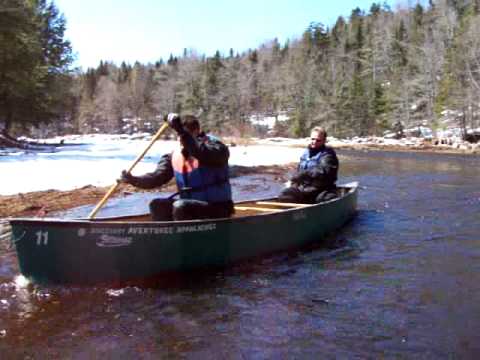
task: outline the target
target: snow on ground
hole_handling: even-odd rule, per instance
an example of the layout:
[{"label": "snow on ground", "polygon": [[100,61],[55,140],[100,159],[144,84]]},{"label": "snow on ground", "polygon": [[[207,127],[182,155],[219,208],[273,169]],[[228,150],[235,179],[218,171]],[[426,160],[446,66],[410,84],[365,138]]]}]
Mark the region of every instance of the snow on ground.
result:
[{"label": "snow on ground", "polygon": [[[148,138],[133,140],[124,136],[114,135],[88,135],[49,139],[44,142],[49,143],[58,143],[63,139],[65,144],[78,144],[60,147],[55,153],[37,152],[18,152],[0,157],[0,195],[4,195],[52,189],[61,190],[69,190],[91,184],[95,186],[108,186],[114,183],[123,169],[128,169],[135,159],[146,147],[150,143]],[[267,145],[230,146],[230,165],[254,166],[263,165],[285,164],[298,161],[303,148],[281,147],[275,147]],[[148,152],[145,157],[134,169],[131,173],[138,175],[154,170],[157,162],[161,155],[172,151],[176,145],[176,141],[162,141],[157,142]]]}]

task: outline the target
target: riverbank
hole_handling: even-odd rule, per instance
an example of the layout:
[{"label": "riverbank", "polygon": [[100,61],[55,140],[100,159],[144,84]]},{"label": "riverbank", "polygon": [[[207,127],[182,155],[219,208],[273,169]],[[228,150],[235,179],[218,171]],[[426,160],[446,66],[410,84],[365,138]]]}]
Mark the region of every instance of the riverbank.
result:
[{"label": "riverbank", "polygon": [[[360,151],[371,150],[387,151],[406,152],[418,152],[447,154],[480,155],[480,143],[471,143],[458,139],[428,139],[416,137],[408,137],[400,139],[392,139],[381,137],[357,137],[350,139],[339,139],[332,137],[328,137],[328,145],[338,149],[356,150]],[[284,146],[302,147],[308,145],[308,139],[269,138],[265,139],[252,139],[251,144],[261,145]]]}]

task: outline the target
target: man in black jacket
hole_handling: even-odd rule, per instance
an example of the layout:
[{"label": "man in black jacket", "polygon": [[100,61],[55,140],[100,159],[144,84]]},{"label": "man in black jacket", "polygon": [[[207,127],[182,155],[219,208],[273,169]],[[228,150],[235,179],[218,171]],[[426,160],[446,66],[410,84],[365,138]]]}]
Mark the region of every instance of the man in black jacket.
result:
[{"label": "man in black jacket", "polygon": [[180,199],[176,200],[170,199],[155,199],[149,204],[152,219],[156,221],[183,220],[229,217],[234,212],[228,168],[229,151],[227,146],[218,139],[201,131],[198,119],[190,114],[183,117],[183,122],[178,114],[169,114],[166,119],[170,127],[178,133],[179,145],[171,154],[166,154],[162,156],[155,170],[142,176],[135,176],[123,170],[120,181],[145,189],[150,189],[162,186],[175,177]]},{"label": "man in black jacket", "polygon": [[283,202],[304,203],[316,203],[330,200],[336,197],[336,184],[339,162],[334,149],[325,145],[327,136],[326,131],[320,127],[315,127],[311,132],[310,143],[308,147],[302,155],[297,170],[290,180],[291,186],[283,190],[279,196],[279,200]]}]

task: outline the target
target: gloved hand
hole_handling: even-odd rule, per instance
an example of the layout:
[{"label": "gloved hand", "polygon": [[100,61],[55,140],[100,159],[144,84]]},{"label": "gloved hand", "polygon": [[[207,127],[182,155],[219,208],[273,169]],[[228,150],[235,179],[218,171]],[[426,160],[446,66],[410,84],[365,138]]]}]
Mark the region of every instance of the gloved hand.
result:
[{"label": "gloved hand", "polygon": [[128,184],[131,184],[134,177],[133,175],[125,170],[123,170],[119,179],[117,180],[120,182]]},{"label": "gloved hand", "polygon": [[303,171],[298,171],[300,172],[296,172],[290,179],[291,182],[294,183],[298,184],[300,183],[308,177],[308,175],[307,173]]},{"label": "gloved hand", "polygon": [[168,122],[169,126],[173,129],[180,135],[182,135],[185,131],[182,124],[181,119],[179,115],[175,113],[169,113],[164,120]]}]

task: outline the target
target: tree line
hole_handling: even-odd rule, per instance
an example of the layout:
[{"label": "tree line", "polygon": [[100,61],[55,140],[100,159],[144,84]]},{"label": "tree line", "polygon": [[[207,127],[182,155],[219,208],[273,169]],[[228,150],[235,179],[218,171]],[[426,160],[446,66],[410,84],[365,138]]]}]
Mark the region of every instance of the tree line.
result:
[{"label": "tree line", "polygon": [[232,49],[225,55],[217,51],[213,56],[206,56],[187,49],[180,55],[158,60],[154,63],[117,64],[101,61],[98,66],[84,71],[72,70],[69,66],[73,60],[71,46],[64,38],[65,20],[54,5],[44,0],[0,0],[0,118],[6,131],[23,131],[31,125],[50,123],[55,132],[117,132],[157,129],[164,113],[172,112],[197,114],[205,127],[218,133],[240,136],[255,134],[258,130],[248,121],[252,115],[269,115],[288,114],[290,120],[276,123],[274,130],[278,136],[305,136],[313,125],[323,125],[333,135],[343,137],[381,134],[399,120],[407,127],[423,124],[436,128],[443,126],[443,121],[447,116],[463,126],[479,127],[480,57],[480,0],[442,0],[400,5],[393,9],[385,3],[373,3],[368,11],[353,9],[349,17],[339,17],[333,26],[327,27],[318,22],[312,22],[299,37],[280,43],[276,38],[253,49],[239,53]]}]

